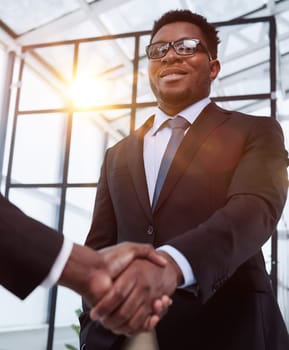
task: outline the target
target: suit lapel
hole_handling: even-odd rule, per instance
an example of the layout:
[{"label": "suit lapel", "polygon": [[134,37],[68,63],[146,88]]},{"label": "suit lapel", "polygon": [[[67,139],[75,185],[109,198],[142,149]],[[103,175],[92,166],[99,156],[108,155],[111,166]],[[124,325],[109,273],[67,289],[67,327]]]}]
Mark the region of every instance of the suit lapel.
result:
[{"label": "suit lapel", "polygon": [[153,125],[154,116],[153,116],[147,120],[144,125],[133,133],[128,137],[127,146],[127,152],[128,166],[132,176],[133,183],[135,187],[136,192],[140,202],[148,218],[151,219],[152,215],[145,173],[143,155],[143,140],[146,133]]},{"label": "suit lapel", "polygon": [[154,212],[156,212],[168,197],[178,180],[183,174],[195,155],[195,154],[199,148],[211,133],[220,125],[229,118],[230,112],[218,108],[214,103],[210,103],[202,112],[195,122],[192,125],[185,136],[176,154],[161,191],[157,205]]}]

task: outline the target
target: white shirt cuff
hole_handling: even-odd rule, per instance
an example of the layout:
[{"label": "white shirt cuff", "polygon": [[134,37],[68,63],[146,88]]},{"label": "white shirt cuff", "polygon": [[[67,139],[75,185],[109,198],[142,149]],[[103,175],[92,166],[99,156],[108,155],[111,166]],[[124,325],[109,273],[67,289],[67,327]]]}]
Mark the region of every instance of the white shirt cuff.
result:
[{"label": "white shirt cuff", "polygon": [[42,283],[41,284],[42,287],[49,288],[56,284],[67,262],[72,250],[73,246],[73,242],[69,239],[64,237],[63,243],[60,251],[49,273]]},{"label": "white shirt cuff", "polygon": [[182,285],[178,286],[178,288],[184,288],[192,285],[196,283],[196,279],[190,264],[186,257],[178,250],[172,246],[168,245],[164,245],[157,248],[157,251],[160,250],[164,251],[170,255],[175,261],[181,270],[183,274],[184,282]]}]

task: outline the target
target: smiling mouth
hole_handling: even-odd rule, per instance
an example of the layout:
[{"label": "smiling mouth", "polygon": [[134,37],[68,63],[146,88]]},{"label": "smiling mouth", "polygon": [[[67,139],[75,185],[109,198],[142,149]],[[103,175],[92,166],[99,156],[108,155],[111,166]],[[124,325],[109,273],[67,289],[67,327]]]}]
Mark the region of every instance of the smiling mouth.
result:
[{"label": "smiling mouth", "polygon": [[185,75],[184,73],[176,72],[169,72],[171,73],[162,74],[160,77],[162,81],[168,82],[172,82],[177,81],[183,78]]},{"label": "smiling mouth", "polygon": [[182,76],[186,74],[184,71],[178,70],[166,70],[162,72],[161,71],[160,77],[162,78],[170,76]]}]

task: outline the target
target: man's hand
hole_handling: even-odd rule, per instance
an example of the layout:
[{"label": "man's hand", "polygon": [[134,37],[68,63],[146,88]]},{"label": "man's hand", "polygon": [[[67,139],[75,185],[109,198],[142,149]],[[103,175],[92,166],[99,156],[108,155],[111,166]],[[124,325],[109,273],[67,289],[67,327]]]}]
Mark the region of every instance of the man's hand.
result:
[{"label": "man's hand", "polygon": [[[134,260],[122,274],[117,279],[110,290],[91,312],[92,318],[100,320],[106,328],[110,328],[113,332],[125,334],[130,336],[142,331],[148,331],[157,323],[163,314],[165,307],[161,308],[162,311],[156,316],[155,310],[156,304],[155,300],[162,301],[163,305],[170,306],[162,298],[163,295],[169,296],[173,294],[177,286],[182,280],[182,275],[180,270],[174,260],[164,253],[162,253],[168,261],[165,267],[158,266],[150,261],[143,259]],[[154,322],[150,315],[154,314]]]},{"label": "man's hand", "polygon": [[147,259],[159,266],[163,267],[167,264],[167,260],[160,254],[156,252],[152,245],[146,244],[142,244],[129,242],[125,242],[119,244],[115,246],[105,248],[98,251],[98,252],[103,260],[104,269],[105,267],[113,280],[135,259],[140,258]]},{"label": "man's hand", "polygon": [[112,285],[112,279],[105,266],[103,257],[97,252],[87,247],[76,244],[73,244],[72,252],[59,279],[58,284],[62,285],[71,289],[83,296],[89,306],[94,305],[99,301]]},{"label": "man's hand", "polygon": [[[88,305],[95,306],[99,301],[111,288],[114,280],[134,259],[139,258],[147,259],[157,266],[161,269],[166,265],[166,259],[156,252],[151,245],[132,243],[121,243],[121,244],[98,251],[95,251],[87,247],[76,244],[73,245],[72,252],[58,282],[58,283],[75,291],[83,296]],[[171,301],[165,296],[164,299],[156,300],[155,313],[161,313],[167,308],[167,304]]]}]

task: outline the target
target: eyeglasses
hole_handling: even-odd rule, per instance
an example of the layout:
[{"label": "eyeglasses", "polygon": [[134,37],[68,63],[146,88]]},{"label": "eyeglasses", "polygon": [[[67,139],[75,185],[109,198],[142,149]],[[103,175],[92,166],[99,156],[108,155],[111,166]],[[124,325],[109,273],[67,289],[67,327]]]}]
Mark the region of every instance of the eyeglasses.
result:
[{"label": "eyeglasses", "polygon": [[179,56],[194,56],[197,52],[199,46],[206,53],[210,61],[212,60],[212,56],[208,50],[198,39],[187,38],[183,38],[178,40],[170,42],[158,42],[150,44],[146,46],[146,53],[149,59],[159,59],[165,56],[168,52],[171,46]]}]

